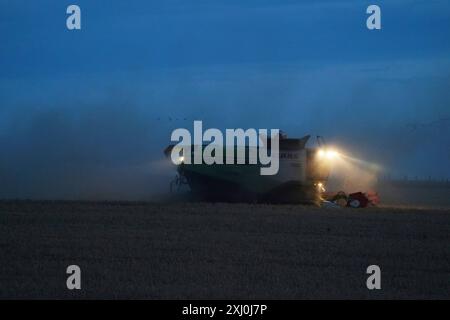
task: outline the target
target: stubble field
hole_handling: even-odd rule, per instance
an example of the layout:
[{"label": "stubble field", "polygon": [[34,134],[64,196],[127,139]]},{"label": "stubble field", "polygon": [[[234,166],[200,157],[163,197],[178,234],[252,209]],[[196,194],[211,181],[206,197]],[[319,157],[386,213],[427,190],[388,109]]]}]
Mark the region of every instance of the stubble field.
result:
[{"label": "stubble field", "polygon": [[[65,299],[117,298],[164,299],[296,299],[322,298],[327,299],[431,298],[450,299],[450,209],[410,208],[326,209],[304,206],[251,204],[100,202],[56,202],[2,201],[0,205],[0,298]],[[80,266],[82,289],[70,291],[66,287],[66,267],[73,264]],[[366,287],[366,268],[373,264],[381,267],[381,290],[369,291]]]}]

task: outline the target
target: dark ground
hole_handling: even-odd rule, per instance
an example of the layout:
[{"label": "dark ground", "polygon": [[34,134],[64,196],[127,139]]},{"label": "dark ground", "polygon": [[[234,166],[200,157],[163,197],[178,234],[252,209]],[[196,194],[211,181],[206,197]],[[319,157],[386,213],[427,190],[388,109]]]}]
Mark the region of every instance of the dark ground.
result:
[{"label": "dark ground", "polygon": [[[420,209],[394,208],[337,210],[298,206],[190,203],[180,204],[64,202],[24,202],[0,201],[0,298],[170,298],[215,299],[382,298],[450,298],[450,209]],[[80,265],[82,272],[82,290],[66,290],[66,267],[72,264]],[[366,267],[374,263],[381,267],[381,290],[369,291],[366,287]]]}]

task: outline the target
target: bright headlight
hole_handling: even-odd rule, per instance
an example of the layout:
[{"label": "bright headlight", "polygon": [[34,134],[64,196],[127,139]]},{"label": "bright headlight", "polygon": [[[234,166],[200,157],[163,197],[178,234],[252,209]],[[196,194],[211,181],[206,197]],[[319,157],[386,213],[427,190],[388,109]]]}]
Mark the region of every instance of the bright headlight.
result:
[{"label": "bright headlight", "polygon": [[337,151],[333,150],[319,149],[317,153],[317,156],[320,158],[331,159],[329,160],[337,158],[339,155],[339,153]]},{"label": "bright headlight", "polygon": [[317,154],[320,158],[324,157],[326,152],[322,149],[320,149]]},{"label": "bright headlight", "polygon": [[339,154],[335,151],[333,150],[329,150],[325,152],[327,153],[325,154],[328,159],[333,159],[337,157],[338,155]]},{"label": "bright headlight", "polygon": [[323,183],[320,182],[316,184],[317,187],[320,192],[325,192],[326,190],[323,184]]}]

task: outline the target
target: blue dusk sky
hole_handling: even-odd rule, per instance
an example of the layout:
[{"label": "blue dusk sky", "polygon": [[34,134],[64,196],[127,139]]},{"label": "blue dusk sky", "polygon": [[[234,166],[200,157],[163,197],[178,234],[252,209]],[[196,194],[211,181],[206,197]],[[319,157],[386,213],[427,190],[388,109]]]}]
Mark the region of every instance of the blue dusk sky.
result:
[{"label": "blue dusk sky", "polygon": [[[393,0],[387,1],[337,0],[257,0],[202,0],[120,1],[116,0],[38,1],[0,0],[0,198],[51,198],[140,197],[165,179],[162,149],[169,143],[172,130],[182,127],[191,129],[194,120],[203,120],[205,127],[228,128],[280,128],[290,136],[323,135],[330,144],[336,145],[355,156],[378,164],[387,175],[450,178],[450,2],[446,0]],[[382,29],[371,31],[366,28],[366,9],[371,3],[381,6]],[[66,7],[76,3],[81,9],[81,30],[69,31],[66,27]]]}]

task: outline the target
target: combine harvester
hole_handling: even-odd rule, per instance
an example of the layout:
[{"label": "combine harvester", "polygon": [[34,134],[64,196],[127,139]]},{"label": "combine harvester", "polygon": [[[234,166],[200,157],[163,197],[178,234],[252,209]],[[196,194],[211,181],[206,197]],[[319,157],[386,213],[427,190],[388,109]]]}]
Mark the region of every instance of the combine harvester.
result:
[{"label": "combine harvester", "polygon": [[[247,160],[244,164],[185,164],[181,155],[177,168],[177,175],[170,185],[171,192],[178,192],[183,185],[189,185],[191,192],[197,197],[205,201],[248,202],[292,203],[319,204],[321,200],[321,196],[328,178],[333,160],[340,156],[337,152],[326,147],[322,137],[317,136],[318,148],[306,148],[310,135],[300,138],[289,138],[280,134],[279,147],[279,172],[274,175],[260,175],[261,164],[248,164]],[[163,153],[170,159],[172,150],[177,146],[169,145]],[[259,148],[245,146],[245,156],[249,155],[249,148]],[[267,147],[270,152],[270,139]],[[191,152],[193,153],[195,147],[191,147]]]}]

